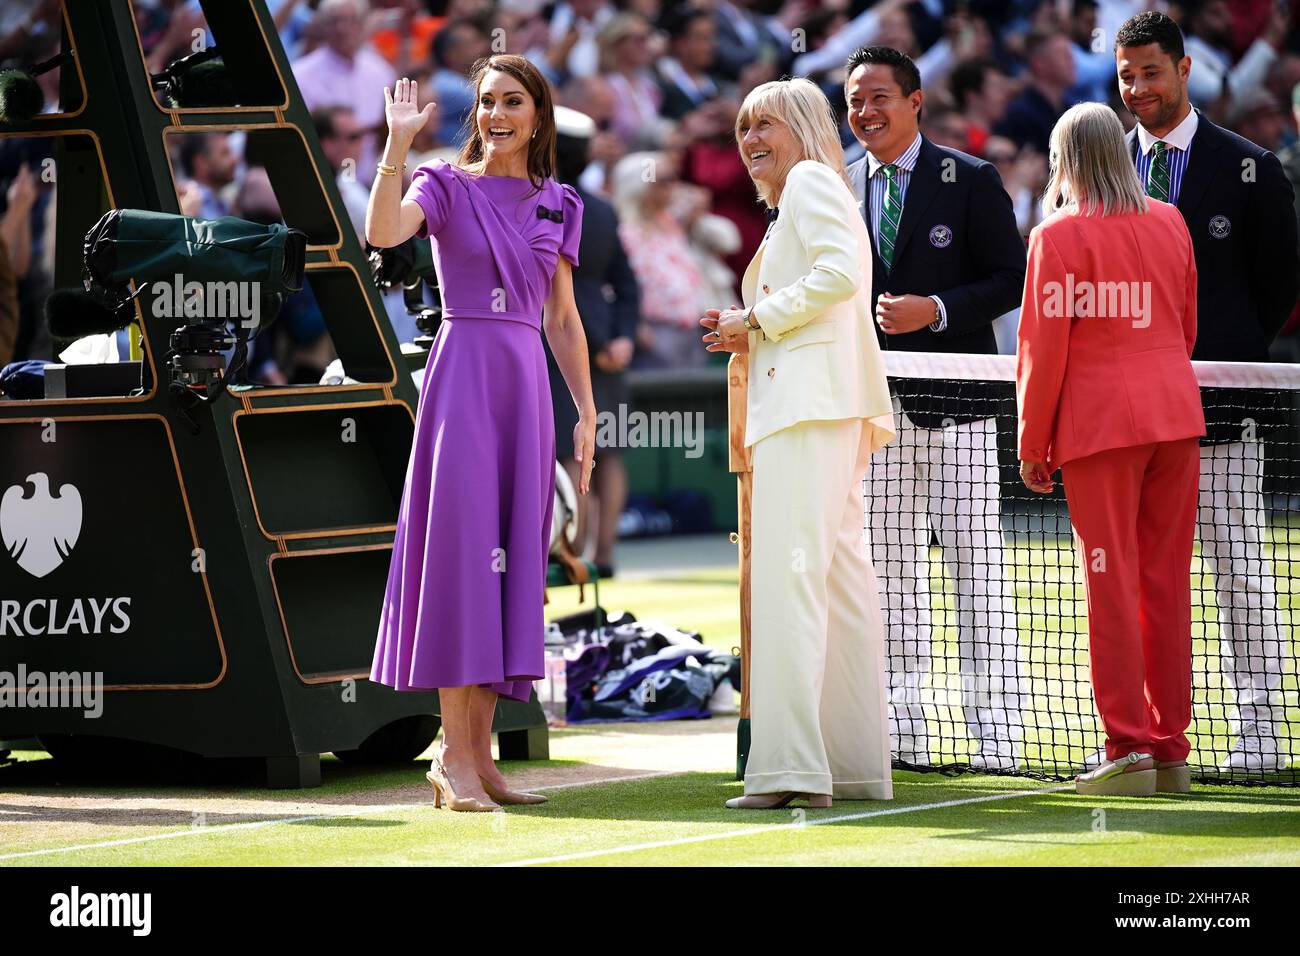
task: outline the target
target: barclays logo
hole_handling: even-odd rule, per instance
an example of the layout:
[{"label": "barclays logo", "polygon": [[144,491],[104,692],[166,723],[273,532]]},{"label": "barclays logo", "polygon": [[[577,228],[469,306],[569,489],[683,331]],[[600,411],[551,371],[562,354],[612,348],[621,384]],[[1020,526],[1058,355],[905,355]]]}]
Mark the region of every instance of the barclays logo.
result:
[{"label": "barclays logo", "polygon": [[[81,530],[83,512],[81,495],[74,485],[66,483],[59,488],[57,495],[51,495],[48,476],[41,471],[27,476],[25,483],[9,486],[0,499],[0,538],[7,552],[21,568],[38,578],[44,577],[60,566],[76,544]],[[27,485],[32,485],[33,493],[29,496],[25,494]]]}]

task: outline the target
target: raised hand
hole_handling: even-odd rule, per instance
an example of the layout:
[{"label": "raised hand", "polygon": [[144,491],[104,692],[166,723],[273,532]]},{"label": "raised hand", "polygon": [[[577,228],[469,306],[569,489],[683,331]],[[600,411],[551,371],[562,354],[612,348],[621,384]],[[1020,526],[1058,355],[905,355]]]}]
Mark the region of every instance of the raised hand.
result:
[{"label": "raised hand", "polygon": [[396,82],[393,89],[385,88],[385,114],[390,137],[405,143],[411,142],[429,120],[435,107],[432,100],[421,109],[417,105],[417,83],[407,78],[402,78]]}]

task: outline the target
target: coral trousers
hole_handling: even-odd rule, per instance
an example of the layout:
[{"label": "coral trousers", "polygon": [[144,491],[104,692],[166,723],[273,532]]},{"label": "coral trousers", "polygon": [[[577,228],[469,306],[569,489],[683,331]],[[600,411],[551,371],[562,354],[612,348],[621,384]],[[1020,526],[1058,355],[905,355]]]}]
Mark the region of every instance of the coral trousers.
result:
[{"label": "coral trousers", "polygon": [[1108,450],[1064,463],[1061,472],[1085,578],[1092,685],[1097,708],[1105,731],[1107,757],[1114,760],[1131,752],[1149,752],[1159,761],[1185,760],[1190,749],[1185,733],[1191,718],[1191,611],[1190,568],[1196,520],[1199,477],[1198,439],[1189,438]]},{"label": "coral trousers", "polygon": [[746,794],[798,791],[851,799],[891,799],[892,787],[885,688],[884,633],[879,594],[864,528],[864,479],[870,460],[871,428],[864,419],[803,421],[761,439],[753,445],[750,683],[751,746],[744,780]]}]

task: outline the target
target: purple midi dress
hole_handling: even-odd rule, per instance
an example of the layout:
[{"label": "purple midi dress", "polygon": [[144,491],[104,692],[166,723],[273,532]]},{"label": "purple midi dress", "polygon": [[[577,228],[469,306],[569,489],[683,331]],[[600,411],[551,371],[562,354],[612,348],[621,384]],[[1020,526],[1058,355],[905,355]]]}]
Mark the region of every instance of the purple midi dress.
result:
[{"label": "purple midi dress", "polygon": [[431,238],[443,306],[443,321],[430,351],[418,405],[414,439],[403,490],[370,679],[402,691],[479,685],[524,702],[544,668],[544,589],[554,492],[555,434],[541,320],[560,255],[577,265],[583,205],[573,188],[548,180],[537,194],[526,179],[473,175],[440,160],[416,168],[405,198],[418,202],[426,218],[416,236]]}]

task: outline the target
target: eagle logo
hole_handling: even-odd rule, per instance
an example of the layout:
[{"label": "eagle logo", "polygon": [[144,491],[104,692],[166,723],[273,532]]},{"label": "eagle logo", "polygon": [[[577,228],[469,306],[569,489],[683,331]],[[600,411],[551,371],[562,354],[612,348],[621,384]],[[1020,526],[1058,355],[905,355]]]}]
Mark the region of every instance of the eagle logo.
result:
[{"label": "eagle logo", "polygon": [[[38,472],[27,476],[25,483],[9,486],[0,499],[0,539],[9,555],[26,571],[38,578],[43,577],[61,565],[75,545],[81,529],[83,509],[81,495],[74,485],[66,483],[60,487],[57,497],[50,494],[49,479],[45,473]],[[27,483],[35,489],[30,497],[24,494]]]}]

